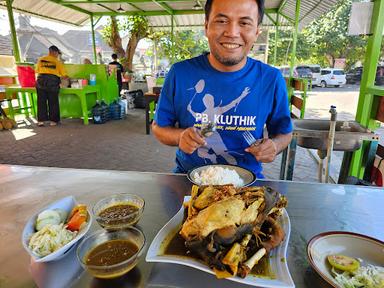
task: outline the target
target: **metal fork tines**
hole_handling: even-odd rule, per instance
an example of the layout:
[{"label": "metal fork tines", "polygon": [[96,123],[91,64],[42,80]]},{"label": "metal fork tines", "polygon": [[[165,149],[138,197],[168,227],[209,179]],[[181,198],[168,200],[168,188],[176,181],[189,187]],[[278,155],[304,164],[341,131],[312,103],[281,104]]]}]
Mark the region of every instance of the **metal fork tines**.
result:
[{"label": "metal fork tines", "polygon": [[245,131],[242,135],[245,140],[249,146],[253,146],[261,144],[263,141],[263,139],[256,139],[251,132],[247,131]]}]

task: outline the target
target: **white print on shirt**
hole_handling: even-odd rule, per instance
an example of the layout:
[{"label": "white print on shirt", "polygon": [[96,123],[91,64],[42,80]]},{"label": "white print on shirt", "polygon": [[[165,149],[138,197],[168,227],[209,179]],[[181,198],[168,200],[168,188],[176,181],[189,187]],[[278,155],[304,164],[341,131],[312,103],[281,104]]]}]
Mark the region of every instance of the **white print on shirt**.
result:
[{"label": "white print on shirt", "polygon": [[[220,125],[249,126],[254,126],[256,125],[255,120],[256,120],[256,116],[249,116],[229,115],[214,115],[214,119],[213,121],[216,125]],[[195,113],[195,121],[198,122],[205,123],[209,122],[209,115],[207,114],[199,113]]]},{"label": "white print on shirt", "polygon": [[[204,111],[192,111],[192,103],[196,96],[202,92],[205,87],[205,83],[204,79],[200,79],[193,88],[187,89],[189,90],[194,89],[195,93],[188,104],[187,109],[193,116],[198,123],[198,118],[203,123],[212,122],[220,124],[225,121],[235,121],[239,123],[239,125],[247,125],[247,123],[255,123],[255,117],[251,116],[232,116],[231,120],[224,115],[223,114],[233,108],[235,113],[240,102],[250,93],[250,88],[246,86],[241,94],[227,105],[221,106],[222,104],[215,106],[213,95],[206,93],[202,98],[204,106]],[[219,133],[216,131],[212,136],[206,138],[207,146],[201,147],[197,150],[198,156],[204,159],[206,164],[208,160],[214,163],[218,163],[218,157],[223,157],[228,164],[238,165],[236,158],[232,156],[229,152],[241,155],[243,154],[233,151],[229,151]],[[252,117],[250,118],[243,118],[245,117]]]}]

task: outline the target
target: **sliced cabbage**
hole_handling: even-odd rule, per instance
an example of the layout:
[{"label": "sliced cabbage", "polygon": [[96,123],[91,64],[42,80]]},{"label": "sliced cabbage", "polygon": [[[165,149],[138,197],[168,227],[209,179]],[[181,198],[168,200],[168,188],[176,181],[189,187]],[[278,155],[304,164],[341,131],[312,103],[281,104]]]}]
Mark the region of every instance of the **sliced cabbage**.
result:
[{"label": "sliced cabbage", "polygon": [[358,288],[362,287],[367,288],[384,288],[384,268],[379,266],[369,265],[361,267],[356,271],[351,273],[347,272],[340,274],[333,269],[332,270],[334,276],[336,281],[341,287],[346,288]]},{"label": "sliced cabbage", "polygon": [[36,254],[42,257],[46,256],[62,247],[71,241],[77,234],[77,230],[76,232],[72,232],[66,229],[63,223],[57,225],[53,225],[49,224],[47,225],[39,231],[33,234],[29,242],[28,247]]}]

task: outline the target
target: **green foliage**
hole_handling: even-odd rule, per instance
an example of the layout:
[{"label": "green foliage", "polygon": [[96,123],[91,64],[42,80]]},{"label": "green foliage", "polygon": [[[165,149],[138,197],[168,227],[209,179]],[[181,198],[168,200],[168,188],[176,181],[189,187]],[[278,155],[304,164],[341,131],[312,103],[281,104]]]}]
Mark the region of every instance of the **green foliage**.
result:
[{"label": "green foliage", "polygon": [[[151,32],[147,18],[145,16],[135,15],[129,16],[119,16],[117,19],[117,27],[120,34],[124,34],[120,36],[131,35],[134,33],[138,33],[141,38],[145,38]],[[112,37],[113,27],[111,22],[111,18],[109,18],[107,24],[101,32],[103,39],[107,41]]]},{"label": "green foliage", "polygon": [[[172,43],[172,36],[170,31],[158,31],[151,34],[148,38],[150,38],[158,48],[157,51],[158,55],[156,56],[159,58],[167,58],[171,60],[173,59],[175,62],[191,58],[199,55],[204,52],[209,50],[207,41],[203,35],[203,31],[187,30],[183,30],[181,31],[174,31],[174,49]],[[149,51],[148,55],[151,56],[152,52]],[[174,50],[174,56],[173,53],[173,48]]]},{"label": "green foliage", "polygon": [[[346,58],[346,62],[347,68],[359,61],[363,61],[365,52],[366,42],[366,38],[358,36],[348,36],[348,26],[352,0],[346,0],[338,3],[331,11],[314,21],[299,33],[297,46],[296,57],[297,63],[319,64],[324,67],[328,66],[332,67],[336,58]],[[278,49],[277,64],[280,65],[289,63],[290,59],[286,57],[287,53],[291,47],[291,41],[286,39],[292,39],[292,29],[285,31],[280,31],[280,39],[277,44]],[[274,48],[276,43],[271,36],[270,51],[269,59],[273,59]]]}]

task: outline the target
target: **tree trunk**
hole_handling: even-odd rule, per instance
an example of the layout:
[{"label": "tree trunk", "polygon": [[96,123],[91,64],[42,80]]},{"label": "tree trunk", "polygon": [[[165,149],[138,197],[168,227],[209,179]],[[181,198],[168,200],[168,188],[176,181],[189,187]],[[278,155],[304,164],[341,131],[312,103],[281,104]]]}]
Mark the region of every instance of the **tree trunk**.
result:
[{"label": "tree trunk", "polygon": [[141,38],[140,39],[136,33],[132,33],[131,37],[128,42],[125,55],[126,61],[126,69],[132,71],[133,71],[133,59],[137,45]]},{"label": "tree trunk", "polygon": [[334,59],[333,55],[329,54],[326,54],[325,56],[328,61],[329,65],[330,63],[329,67],[333,67],[334,65]]},{"label": "tree trunk", "polygon": [[118,28],[117,22],[115,17],[113,16],[111,16],[111,36],[108,42],[109,45],[118,56],[118,58],[123,58],[125,54],[125,52],[122,46],[122,40],[119,33]]}]

